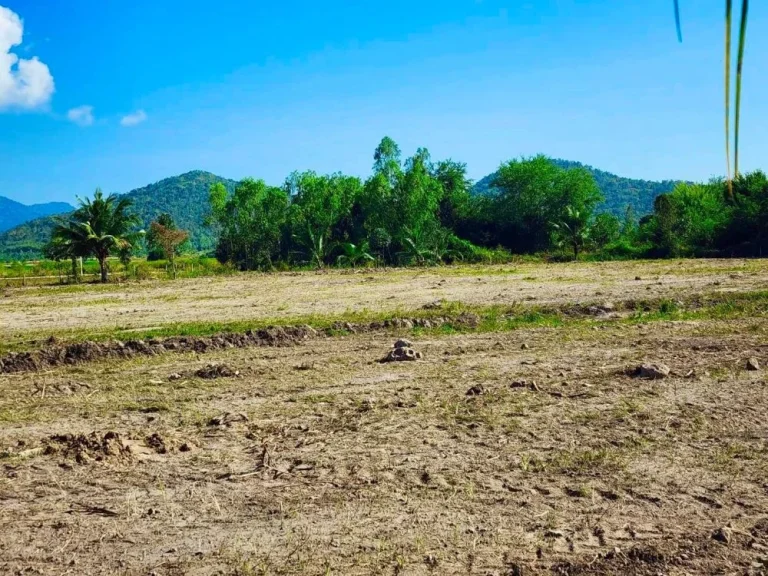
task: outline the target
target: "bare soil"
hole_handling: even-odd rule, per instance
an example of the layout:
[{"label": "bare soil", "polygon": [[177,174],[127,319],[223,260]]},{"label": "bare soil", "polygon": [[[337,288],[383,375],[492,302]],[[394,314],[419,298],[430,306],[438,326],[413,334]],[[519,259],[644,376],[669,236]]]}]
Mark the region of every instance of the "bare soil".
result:
[{"label": "bare soil", "polygon": [[[765,574],[768,563],[768,388],[763,370],[746,369],[750,357],[767,366],[766,317],[743,317],[702,321],[608,322],[598,319],[561,326],[490,333],[422,335],[391,327],[362,333],[302,340],[280,347],[227,347],[112,358],[0,376],[0,574],[206,575],[301,574],[525,574]],[[596,286],[608,296],[634,293],[635,276],[651,277],[647,268],[601,264],[601,280],[582,290],[596,268],[566,265],[529,274],[578,277],[568,300],[568,282],[561,287],[563,301],[593,300]],[[719,280],[712,289],[753,290],[765,272],[727,272],[684,276],[688,292]],[[381,363],[401,336],[423,357],[414,361]],[[667,377],[641,378],[633,375],[640,364],[667,365]],[[489,273],[489,282],[499,276],[510,292],[529,282]],[[320,283],[325,276],[306,274],[298,279]],[[447,270],[444,283],[466,281]],[[614,278],[614,292],[607,293],[607,277]],[[543,293],[561,282],[541,283]],[[258,277],[261,282],[276,282],[283,277]],[[331,284],[347,277],[330,273]],[[480,298],[466,286],[465,297]],[[404,291],[409,284],[393,280]]]},{"label": "bare soil", "polygon": [[351,311],[409,311],[428,306],[437,300],[454,301],[475,305],[524,303],[550,305],[593,301],[597,298],[613,299],[670,298],[707,292],[763,289],[768,283],[768,261],[723,259],[577,264],[522,264],[498,266],[461,266],[442,268],[387,270],[355,270],[268,274],[251,273],[232,276],[100,286],[94,284],[66,287],[6,288],[0,296],[0,326],[6,335],[103,328],[108,329],[136,330],[188,322],[222,322],[255,319],[285,320],[302,316],[338,314]]}]

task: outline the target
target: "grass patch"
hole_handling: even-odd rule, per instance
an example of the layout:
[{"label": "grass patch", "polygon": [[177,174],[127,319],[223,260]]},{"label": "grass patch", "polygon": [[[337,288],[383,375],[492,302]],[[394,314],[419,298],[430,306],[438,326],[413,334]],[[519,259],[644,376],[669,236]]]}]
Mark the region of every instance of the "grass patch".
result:
[{"label": "grass patch", "polygon": [[605,473],[615,473],[624,469],[626,464],[625,459],[617,449],[602,448],[598,449],[564,450],[558,451],[544,458],[529,455],[522,461],[526,464],[520,466],[524,471],[583,476],[593,476]]}]

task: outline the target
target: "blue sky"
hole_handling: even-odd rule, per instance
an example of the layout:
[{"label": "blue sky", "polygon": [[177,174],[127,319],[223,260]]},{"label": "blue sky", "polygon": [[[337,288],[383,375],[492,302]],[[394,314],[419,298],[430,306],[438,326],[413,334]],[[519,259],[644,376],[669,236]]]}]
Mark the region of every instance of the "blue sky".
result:
[{"label": "blue sky", "polygon": [[[7,26],[0,17],[0,194],[26,203],[73,199],[98,187],[121,192],[196,168],[233,178],[253,176],[278,185],[294,168],[368,175],[375,146],[384,134],[395,138],[406,155],[425,145],[436,159],[451,158],[467,162],[470,175],[477,180],[511,157],[540,153],[584,162],[628,177],[703,179],[724,172],[723,115],[723,0],[682,0],[684,43],[677,44],[671,0],[434,0],[376,2],[287,0],[282,2],[135,0],[128,2],[0,0]],[[768,4],[752,2],[745,71],[742,137],[742,168],[768,168],[768,76],[763,72],[768,53]],[[9,9],[23,21],[23,40],[9,51],[23,61],[40,60],[25,68],[38,79],[28,89],[8,85]]]}]

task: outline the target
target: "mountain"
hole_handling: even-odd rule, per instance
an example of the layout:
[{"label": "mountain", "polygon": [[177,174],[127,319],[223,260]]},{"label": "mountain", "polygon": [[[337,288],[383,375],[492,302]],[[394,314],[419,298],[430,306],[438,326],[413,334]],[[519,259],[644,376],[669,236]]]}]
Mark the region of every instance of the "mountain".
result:
[{"label": "mountain", "polygon": [[[205,251],[214,247],[215,240],[210,229],[205,226],[205,219],[209,210],[209,190],[212,184],[222,182],[231,192],[237,183],[204,171],[193,171],[178,176],[165,179],[153,184],[129,192],[124,195],[134,202],[132,209],[140,217],[142,228],[148,229],[150,223],[162,213],[167,212],[172,216],[178,227],[190,232],[190,242],[196,250]],[[36,258],[40,256],[40,248],[48,241],[55,219],[48,217],[37,218],[0,234],[0,259]],[[65,212],[71,211],[73,207],[67,206]]]},{"label": "mountain", "polygon": [[[563,169],[584,168],[593,174],[597,184],[606,200],[598,206],[598,210],[612,213],[619,217],[623,217],[628,205],[632,206],[636,215],[640,216],[652,212],[654,200],[658,195],[670,192],[678,182],[670,180],[660,181],[652,181],[626,178],[577,162],[553,158],[552,162]],[[479,180],[474,187],[474,193],[479,194],[493,194],[491,183],[497,173],[493,173]]]},{"label": "mountain", "polygon": [[0,196],[0,232],[3,232],[30,220],[41,217],[69,212],[74,209],[71,205],[61,202],[55,202],[31,205],[25,205],[7,198]]}]

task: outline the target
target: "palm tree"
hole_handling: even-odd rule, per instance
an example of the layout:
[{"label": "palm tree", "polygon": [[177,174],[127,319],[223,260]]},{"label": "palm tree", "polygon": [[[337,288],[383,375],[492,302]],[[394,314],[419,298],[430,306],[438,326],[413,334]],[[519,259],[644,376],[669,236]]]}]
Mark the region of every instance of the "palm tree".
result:
[{"label": "palm tree", "polygon": [[137,236],[132,230],[139,222],[138,217],[128,211],[133,201],[113,194],[105,197],[100,189],[96,189],[93,199],[79,200],[79,207],[68,220],[58,220],[52,234],[52,241],[61,243],[69,247],[71,253],[80,256],[95,256],[99,262],[102,283],[108,281],[107,259],[112,252],[129,249],[135,244]]},{"label": "palm tree", "polygon": [[333,243],[327,242],[326,236],[323,232],[315,233],[308,223],[304,234],[294,234],[293,237],[296,242],[305,248],[310,257],[310,261],[316,265],[318,269],[322,269],[324,265],[328,253],[332,251],[334,247]]},{"label": "palm tree", "polygon": [[337,262],[339,265],[348,264],[354,268],[358,265],[372,262],[376,259],[369,253],[369,243],[364,240],[361,244],[345,243],[341,245],[343,253],[337,257]]},{"label": "palm tree", "polygon": [[565,244],[569,244],[573,251],[575,260],[577,259],[580,251],[588,241],[590,233],[590,226],[588,218],[580,211],[569,205],[565,208],[566,211],[562,220],[551,224],[554,230],[557,243],[561,245]]}]

